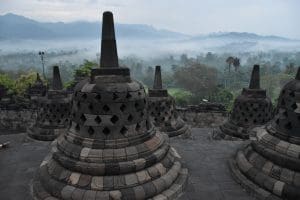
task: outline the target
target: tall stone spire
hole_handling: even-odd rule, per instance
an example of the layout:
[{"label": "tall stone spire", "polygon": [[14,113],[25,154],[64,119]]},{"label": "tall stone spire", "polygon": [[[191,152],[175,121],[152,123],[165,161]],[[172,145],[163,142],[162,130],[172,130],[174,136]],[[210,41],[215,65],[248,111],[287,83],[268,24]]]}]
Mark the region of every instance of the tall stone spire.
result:
[{"label": "tall stone spire", "polygon": [[299,65],[295,79],[298,80],[300,80],[300,67]]},{"label": "tall stone spire", "polygon": [[41,78],[40,77],[39,73],[37,73],[36,83],[37,82],[42,82]]},{"label": "tall stone spire", "polygon": [[161,70],[161,66],[156,66],[155,70],[155,74],[154,81],[153,89],[158,89],[158,90],[162,89],[162,85]]},{"label": "tall stone spire", "polygon": [[260,89],[260,66],[258,65],[254,65],[252,72],[251,78],[250,80],[249,89]]},{"label": "tall stone spire", "polygon": [[107,11],[103,13],[102,30],[101,52],[100,65],[101,68],[104,68],[119,67],[118,60],[117,50],[115,36],[114,24],[113,15],[111,12]]},{"label": "tall stone spire", "polygon": [[52,87],[53,90],[62,90],[63,88],[62,82],[61,80],[59,68],[58,66],[54,66],[53,69]]}]

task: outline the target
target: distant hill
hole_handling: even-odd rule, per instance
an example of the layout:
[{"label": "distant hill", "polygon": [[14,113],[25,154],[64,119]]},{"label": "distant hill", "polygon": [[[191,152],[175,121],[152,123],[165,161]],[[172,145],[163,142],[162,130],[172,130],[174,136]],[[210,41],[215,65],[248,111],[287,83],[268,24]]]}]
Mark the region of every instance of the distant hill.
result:
[{"label": "distant hill", "polygon": [[217,33],[212,33],[208,35],[196,36],[191,38],[192,40],[211,39],[218,39],[235,40],[254,41],[263,40],[267,40],[286,41],[292,41],[292,39],[282,37],[271,35],[264,36],[253,33],[243,32],[221,32]]},{"label": "distant hill", "polygon": [[[10,13],[5,15],[0,16],[0,40],[9,39],[62,39],[69,38],[67,39],[82,38],[80,39],[89,38],[98,38],[101,33],[101,22],[86,22],[82,21],[66,23],[61,22],[51,23],[40,22],[21,16]],[[229,40],[250,41],[267,40],[286,41],[290,41],[290,39],[277,36],[263,36],[252,33],[242,32],[223,32],[208,34],[210,35],[192,36],[167,30],[157,29],[151,26],[142,24],[116,24],[116,31],[117,37],[124,38],[151,39],[162,39],[189,40],[194,41],[206,39],[219,40]]]},{"label": "distant hill", "polygon": [[[71,38],[98,38],[101,33],[101,26],[100,22],[77,22],[65,23],[61,22],[53,23],[46,23],[40,22],[21,16],[9,13],[5,15],[0,16],[0,39],[40,39]],[[166,30],[160,30],[148,25],[138,24],[116,24],[116,33],[118,37],[124,38],[132,37],[145,39],[148,38],[156,39],[163,38],[178,38],[176,39],[188,37],[187,35],[179,33]]]}]

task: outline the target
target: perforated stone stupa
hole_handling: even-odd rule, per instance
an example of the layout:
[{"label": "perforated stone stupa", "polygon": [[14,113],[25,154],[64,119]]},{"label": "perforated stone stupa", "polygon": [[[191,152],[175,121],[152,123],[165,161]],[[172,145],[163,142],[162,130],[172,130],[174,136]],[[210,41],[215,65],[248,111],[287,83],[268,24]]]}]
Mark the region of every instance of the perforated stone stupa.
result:
[{"label": "perforated stone stupa", "polygon": [[220,136],[226,138],[235,137],[243,139],[249,139],[249,132],[251,128],[265,124],[272,119],[273,115],[273,107],[270,98],[266,94],[266,90],[260,88],[260,84],[259,65],[254,65],[249,86],[249,88],[243,88],[242,93],[235,99],[232,111],[230,116],[228,120],[224,124],[220,126]]},{"label": "perforated stone stupa", "polygon": [[154,124],[161,132],[166,133],[170,137],[176,136],[184,134],[186,136],[190,135],[190,129],[177,113],[174,99],[169,95],[167,90],[162,88],[161,67],[156,65],[155,73],[153,89],[149,89],[148,106],[149,113],[151,117],[151,119]]},{"label": "perforated stone stupa", "polygon": [[28,90],[27,88],[27,93],[28,97],[32,100],[36,99],[36,98],[41,96],[45,96],[47,91],[47,87],[43,82],[40,77],[39,73],[37,73],[37,75],[36,80],[34,84],[29,86]]},{"label": "perforated stone stupa", "polygon": [[238,182],[242,184],[246,189],[263,199],[268,199],[273,200],[280,199],[295,200],[300,199],[300,145],[300,67],[295,79],[286,84],[281,91],[278,102],[277,112],[271,123],[262,128],[261,127],[256,130],[257,141],[254,141],[243,149],[238,151],[235,160],[232,160],[230,165],[234,176]]},{"label": "perforated stone stupa", "polygon": [[131,200],[138,199],[174,199],[181,193],[187,178],[187,170],[182,168],[179,156],[169,144],[167,135],[159,133],[148,120],[146,96],[143,85],[131,79],[129,68],[119,68],[114,29],[113,16],[111,12],[104,12],[103,17],[101,55],[100,68],[92,70],[90,81],[80,87],[76,87],[73,100],[72,115],[72,120],[69,130],[59,137],[51,152],[42,163],[33,183],[34,198],[39,199],[71,199],[75,200],[88,199],[98,200],[125,199]]},{"label": "perforated stone stupa", "polygon": [[37,118],[35,123],[27,129],[28,135],[33,138],[39,140],[49,141],[53,140],[60,134],[65,131],[70,122],[69,123],[70,113],[70,107],[71,99],[70,97],[63,88],[61,80],[58,66],[53,66],[53,73],[52,86],[47,92],[46,96],[42,96],[37,98],[38,105]]}]

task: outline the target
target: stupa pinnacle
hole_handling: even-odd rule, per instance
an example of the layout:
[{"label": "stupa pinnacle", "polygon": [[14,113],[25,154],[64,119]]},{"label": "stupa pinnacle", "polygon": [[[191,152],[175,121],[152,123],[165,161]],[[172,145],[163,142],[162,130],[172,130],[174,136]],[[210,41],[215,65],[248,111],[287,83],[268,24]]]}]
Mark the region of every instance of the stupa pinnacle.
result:
[{"label": "stupa pinnacle", "polygon": [[75,88],[72,111],[72,121],[69,129],[57,139],[52,151],[41,164],[33,184],[34,195],[36,199],[90,199],[99,200],[122,199],[139,199],[160,198],[175,199],[182,191],[187,178],[187,170],[182,167],[177,153],[169,144],[167,136],[162,134],[154,128],[148,118],[146,96],[143,84],[131,80],[129,68],[122,68],[118,66],[113,24],[113,17],[111,12],[104,12],[103,17],[103,35],[100,68],[92,70],[90,81],[86,82]]}]

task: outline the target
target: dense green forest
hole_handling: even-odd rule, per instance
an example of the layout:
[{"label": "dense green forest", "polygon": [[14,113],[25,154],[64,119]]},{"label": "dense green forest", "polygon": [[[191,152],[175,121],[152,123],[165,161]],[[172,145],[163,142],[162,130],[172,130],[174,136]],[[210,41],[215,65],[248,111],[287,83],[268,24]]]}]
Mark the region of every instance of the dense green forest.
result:
[{"label": "dense green forest", "polygon": [[[133,78],[141,82],[147,87],[152,87],[155,65],[161,65],[162,69],[162,74],[164,87],[169,89],[169,93],[174,97],[178,105],[182,106],[190,104],[197,104],[204,100],[215,102],[224,103],[228,109],[230,109],[234,99],[240,92],[242,88],[248,86],[251,71],[254,64],[259,64],[261,67],[261,87],[267,89],[267,92],[275,104],[281,87],[294,76],[297,68],[300,64],[300,52],[275,52],[269,52],[241,53],[235,55],[227,54],[215,54],[210,52],[192,57],[187,56],[186,54],[178,55],[170,55],[157,58],[141,58],[134,56],[128,56],[120,59],[120,65],[123,67],[129,67]],[[5,54],[0,55],[0,84],[4,85],[12,94],[23,95],[27,87],[35,81],[36,73],[42,71],[40,58],[35,52],[25,53]],[[51,66],[56,65],[60,66],[61,75],[66,87],[70,86],[75,76],[87,76],[92,68],[98,67],[98,62],[99,56],[93,60],[74,60],[70,57],[75,57],[79,52],[75,51],[69,52],[61,51],[59,52],[49,52],[45,54],[46,66],[46,78],[48,82],[52,75]]]}]

